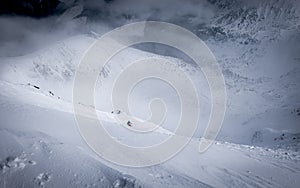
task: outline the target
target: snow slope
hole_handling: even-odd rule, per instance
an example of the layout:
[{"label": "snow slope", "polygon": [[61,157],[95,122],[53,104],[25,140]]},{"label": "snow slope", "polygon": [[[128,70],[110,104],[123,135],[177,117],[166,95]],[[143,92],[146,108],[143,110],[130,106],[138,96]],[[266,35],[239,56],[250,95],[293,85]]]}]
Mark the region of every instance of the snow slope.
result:
[{"label": "snow slope", "polygon": [[[1,139],[5,141],[0,143],[1,153],[1,185],[8,187],[29,187],[36,186],[55,187],[59,186],[70,187],[105,187],[120,184],[120,187],[132,187],[136,186],[155,187],[254,187],[297,187],[299,183],[299,151],[294,149],[299,147],[299,141],[289,149],[273,149],[221,142],[216,142],[206,153],[202,154],[197,153],[198,139],[194,139],[179,155],[161,165],[147,168],[125,168],[114,165],[96,156],[85,144],[78,133],[73,114],[59,111],[55,109],[39,107],[16,100],[11,93],[11,97],[1,95]],[[45,96],[44,101],[52,102],[50,96]]]},{"label": "snow slope", "polygon": [[[16,57],[0,57],[0,187],[296,187],[300,186],[300,161],[299,157],[300,129],[299,125],[300,115],[300,94],[299,17],[296,1],[273,0],[264,2],[254,1],[249,2],[212,0],[204,3],[207,10],[204,15],[197,10],[203,8],[202,3],[186,4],[186,11],[175,14],[158,10],[163,9],[160,5],[154,9],[158,14],[145,15],[149,10],[137,5],[133,12],[123,15],[117,4],[111,4],[108,10],[110,18],[97,26],[95,31],[101,34],[110,25],[114,26],[136,21],[148,19],[167,21],[186,27],[203,39],[214,53],[220,65],[225,78],[228,96],[227,110],[223,127],[216,141],[208,151],[202,154],[197,152],[199,141],[209,117],[210,99],[207,84],[200,70],[193,66],[186,58],[163,47],[152,45],[126,49],[112,59],[111,63],[102,71],[96,86],[96,106],[98,115],[108,132],[118,141],[135,146],[146,146],[159,143],[172,135],[178,118],[178,97],[164,85],[154,82],[147,82],[138,86],[136,91],[132,93],[131,104],[133,114],[141,119],[145,119],[150,115],[147,106],[150,98],[157,95],[165,100],[169,110],[165,125],[148,135],[141,135],[125,130],[111,113],[112,109],[108,99],[114,77],[131,61],[147,57],[159,57],[166,58],[185,71],[196,84],[199,98],[203,105],[198,129],[194,137],[185,149],[169,161],[156,166],[144,168],[127,168],[112,164],[99,157],[88,147],[79,134],[73,113],[72,100],[72,90],[75,71],[85,51],[95,39],[87,35],[80,35],[63,40],[30,54]],[[153,85],[160,89],[152,90]]]},{"label": "snow slope", "polygon": [[[83,36],[78,36],[59,43],[55,46],[27,56],[2,60],[3,66],[1,77],[1,152],[1,184],[7,187],[17,187],[22,186],[26,187],[37,186],[54,187],[63,185],[67,187],[105,187],[109,186],[122,187],[136,187],[140,186],[151,187],[268,187],[297,187],[299,178],[299,135],[285,135],[289,138],[295,137],[293,144],[286,148],[287,143],[275,142],[279,145],[274,149],[263,147],[235,144],[220,141],[215,143],[206,153],[200,155],[197,151],[199,138],[195,137],[183,151],[172,159],[160,165],[147,168],[126,168],[111,164],[97,156],[89,149],[80,136],[72,113],[71,94],[72,83],[75,67],[84,51],[84,47],[89,45],[94,39]],[[103,109],[99,109],[99,116],[110,129],[110,133],[117,139],[128,144],[136,144],[138,139],[143,139],[143,144],[149,145],[153,144],[152,140],[160,141],[168,136],[168,132],[158,131],[147,137],[143,136],[132,139],[132,135],[122,133],[122,126],[116,122],[108,109],[104,105]],[[143,57],[152,54],[132,49],[123,54],[136,54],[130,58]],[[117,72],[120,65],[116,64],[113,69],[108,69],[112,75]],[[109,76],[102,78],[109,83]],[[72,52],[76,51],[75,55],[65,55]],[[66,61],[71,67],[66,68]],[[168,58],[174,61],[179,61],[174,59]]]}]

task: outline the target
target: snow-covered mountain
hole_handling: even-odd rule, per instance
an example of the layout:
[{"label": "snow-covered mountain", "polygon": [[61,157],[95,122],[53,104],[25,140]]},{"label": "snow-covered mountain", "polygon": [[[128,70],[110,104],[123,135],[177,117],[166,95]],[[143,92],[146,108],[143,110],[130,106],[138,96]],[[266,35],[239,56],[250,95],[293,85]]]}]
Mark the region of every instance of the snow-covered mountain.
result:
[{"label": "snow-covered mountain", "polygon": [[[72,36],[62,39],[58,37],[56,42],[44,44],[42,49],[20,56],[0,58],[0,132],[1,136],[0,149],[0,185],[4,187],[30,187],[34,186],[47,187],[145,187],[295,187],[299,186],[300,100],[300,54],[300,23],[299,4],[296,0],[246,1],[213,0],[205,1],[178,1],[157,3],[157,1],[114,1],[94,7],[92,1],[82,3],[70,2],[70,8],[60,15],[54,17],[54,27],[63,24],[72,25],[71,30],[81,28],[84,34],[72,32]],[[186,72],[196,84],[199,98],[203,105],[198,129],[190,144],[180,153],[166,163],[148,168],[127,168],[112,164],[96,156],[84,142],[77,129],[72,107],[72,91],[76,69],[88,47],[100,36],[107,31],[121,25],[143,20],[156,20],[170,22],[185,27],[205,41],[216,57],[225,79],[228,98],[224,123],[215,143],[207,152],[199,155],[197,147],[209,117],[210,107],[210,95],[207,83],[200,69],[196,68],[191,60],[177,51],[166,46],[150,44],[136,46],[125,50],[112,59],[110,64],[102,71],[96,86],[96,108],[109,133],[118,141],[138,146],[156,144],[173,134],[180,112],[177,96],[172,94],[164,85],[148,82],[133,94],[132,112],[141,119],[146,118],[149,112],[146,106],[149,98],[161,91],[160,97],[164,98],[170,110],[164,126],[148,136],[125,132],[110,112],[113,110],[109,104],[110,90],[115,77],[132,61],[147,57],[158,57],[168,59]],[[153,85],[159,88],[153,92]]]}]

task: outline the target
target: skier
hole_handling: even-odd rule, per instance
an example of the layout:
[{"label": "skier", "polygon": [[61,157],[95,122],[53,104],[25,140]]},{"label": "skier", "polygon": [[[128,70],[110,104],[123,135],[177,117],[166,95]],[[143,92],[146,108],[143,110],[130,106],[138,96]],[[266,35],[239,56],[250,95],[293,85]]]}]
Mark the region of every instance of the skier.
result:
[{"label": "skier", "polygon": [[132,122],[131,121],[127,121],[127,125],[131,127],[132,127]]},{"label": "skier", "polygon": [[115,114],[120,114],[122,112],[119,110],[114,110],[110,113]]}]

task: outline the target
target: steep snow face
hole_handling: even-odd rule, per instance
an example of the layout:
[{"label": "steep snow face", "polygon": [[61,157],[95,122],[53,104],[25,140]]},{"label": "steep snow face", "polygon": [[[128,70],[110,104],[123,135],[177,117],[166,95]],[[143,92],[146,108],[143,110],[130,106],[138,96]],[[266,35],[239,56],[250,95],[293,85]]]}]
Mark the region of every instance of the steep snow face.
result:
[{"label": "steep snow face", "polygon": [[[258,130],[266,140],[270,140],[268,135],[272,135],[276,132],[299,132],[299,116],[292,112],[299,108],[299,73],[299,33],[299,2],[294,0],[288,1],[281,0],[261,1],[223,1],[219,0],[205,1],[187,1],[183,4],[176,1],[169,3],[148,3],[144,1],[130,1],[114,2],[104,11],[109,16],[107,20],[113,26],[144,20],[155,20],[171,22],[187,28],[204,40],[215,54],[224,74],[228,93],[228,103],[227,114],[222,131],[219,138],[234,142],[251,143],[255,134]],[[188,61],[186,58],[164,46],[152,45],[138,47],[141,49],[160,54],[174,56]],[[180,3],[180,12],[175,8]],[[169,11],[164,11],[167,6]],[[149,6],[141,6],[145,3]],[[270,132],[271,128],[276,131]],[[277,133],[276,137],[281,136]]]},{"label": "steep snow face", "polygon": [[[63,111],[72,112],[72,93],[75,70],[84,54],[85,50],[90,46],[95,39],[85,36],[78,36],[70,38],[51,47],[29,55],[15,58],[8,58],[3,60],[3,73],[2,75],[3,87],[12,87],[18,91],[14,92],[23,96],[18,99],[24,102],[37,104],[44,107],[57,109]],[[128,65],[136,60],[151,57],[168,59],[186,73],[193,81],[199,94],[199,99],[201,107],[199,122],[199,128],[195,136],[200,137],[205,129],[208,121],[210,110],[210,97],[209,88],[204,76],[198,68],[183,61],[175,58],[161,56],[131,48],[121,51],[117,56],[112,58],[108,65],[104,67],[96,84],[96,102],[95,106],[100,114],[100,119],[111,116],[110,113],[113,109],[111,99],[112,89],[115,80]],[[159,131],[175,131],[180,119],[180,101],[175,91],[168,86],[156,81],[150,81],[137,87],[130,100],[131,109],[134,115],[141,119],[146,120],[150,113],[148,106],[151,99],[159,97],[165,100],[168,108],[168,113],[165,120],[164,129]],[[27,96],[27,91],[41,95],[40,100],[43,100],[42,96],[48,97],[52,100],[51,104],[40,101],[30,101],[30,96]],[[3,93],[8,92],[12,92],[8,89],[3,89]],[[135,142],[139,144],[143,144],[141,136],[141,142]],[[21,88],[28,90],[23,93]],[[122,135],[123,131],[115,134]],[[160,87],[160,89],[152,89],[155,87]],[[133,134],[127,130],[127,134]],[[152,139],[156,143],[160,141]],[[107,120],[110,122],[116,120]]]},{"label": "steep snow face", "polygon": [[[163,11],[167,4],[150,4],[146,7],[140,2],[135,6],[136,1],[127,1],[129,7],[136,7],[127,11],[125,16],[122,7],[123,2],[116,1],[106,6],[103,14],[104,22],[91,24],[90,28],[101,35],[109,26],[114,27],[122,24],[146,19],[167,21],[186,27],[203,39],[214,53],[223,72],[226,82],[228,97],[227,111],[223,128],[219,135],[219,139],[238,143],[273,144],[275,138],[280,136],[282,132],[293,133],[300,131],[298,114],[293,112],[299,109],[299,97],[300,88],[298,84],[300,67],[299,62],[299,4],[295,1],[274,1],[265,2],[255,1],[251,2],[243,1],[213,1],[185,2],[181,12],[176,13]],[[63,41],[32,54],[21,57],[9,58],[2,58],[1,76],[4,80],[17,84],[26,85],[30,88],[40,87],[39,91],[46,95],[51,95],[70,102],[72,94],[72,83],[76,68],[85,51],[92,43],[94,39],[84,36],[78,36]],[[106,68],[102,73],[106,80],[101,87],[107,89],[112,80],[128,61],[150,56],[152,54],[131,49],[115,59],[111,66]],[[141,45],[136,48],[159,54],[177,57],[192,64],[190,60],[176,51],[160,45]],[[67,23],[67,19],[76,20],[83,16],[93,20],[87,5],[79,9],[74,7],[64,13],[62,17]],[[200,94],[207,98],[207,86],[202,78],[196,80]],[[105,111],[111,111],[111,106],[98,100],[99,109]],[[109,97],[108,93],[101,93],[102,89],[98,91],[100,97]],[[200,126],[201,131],[195,136],[200,136],[205,126]],[[147,117],[147,113],[140,113],[140,117]],[[188,68],[191,75],[194,68]],[[257,134],[261,135],[259,140],[255,138]],[[179,66],[185,63],[178,61]],[[181,3],[175,1],[174,6]],[[193,77],[201,76],[201,72]],[[175,123],[176,114],[172,119]],[[206,124],[207,118],[201,123]],[[74,19],[74,15],[80,15]],[[145,103],[142,99],[139,103]],[[203,108],[209,111],[209,107]]]},{"label": "steep snow face", "polygon": [[1,76],[2,80],[16,85],[32,87],[37,86],[39,87],[38,91],[51,96],[50,90],[57,97],[70,101],[72,92],[72,80],[73,82],[76,67],[79,63],[85,51],[91,44],[94,40],[92,38],[84,37],[75,37],[71,39],[59,42],[49,48],[46,48],[30,55],[4,59],[0,60],[3,66],[1,70]]},{"label": "steep snow face", "polygon": [[[236,4],[232,4],[233,8],[223,8],[225,13],[217,18],[215,22],[216,26],[221,29],[219,41],[213,41],[213,39],[208,39],[214,44],[211,48],[216,50],[216,54],[223,69],[223,73],[226,79],[229,96],[228,112],[229,118],[225,122],[224,131],[230,131],[229,125],[233,127],[237,138],[241,136],[248,135],[248,141],[260,144],[267,141],[272,143],[270,136],[279,137],[279,132],[287,132],[292,133],[299,132],[299,116],[293,113],[294,110],[299,108],[299,87],[297,83],[300,79],[299,74],[294,73],[299,71],[299,54],[295,51],[299,51],[299,19],[299,8],[297,2],[293,1],[270,1],[266,2],[249,2],[250,6],[244,3]],[[239,128],[231,125],[236,123],[241,125]],[[261,135],[260,139],[256,139],[257,134]],[[235,118],[235,122],[230,121]]]}]

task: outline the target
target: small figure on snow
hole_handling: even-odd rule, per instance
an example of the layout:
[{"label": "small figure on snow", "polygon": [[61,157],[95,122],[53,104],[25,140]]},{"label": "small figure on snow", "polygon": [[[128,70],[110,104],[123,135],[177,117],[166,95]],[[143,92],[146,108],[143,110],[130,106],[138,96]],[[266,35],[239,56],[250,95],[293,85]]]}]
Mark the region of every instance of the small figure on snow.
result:
[{"label": "small figure on snow", "polygon": [[54,93],[51,91],[49,91],[49,94],[53,96],[54,96]]},{"label": "small figure on snow", "polygon": [[110,113],[115,114],[120,114],[122,112],[119,110],[114,110]]},{"label": "small figure on snow", "polygon": [[131,127],[132,127],[132,122],[131,121],[127,121],[127,125]]}]

